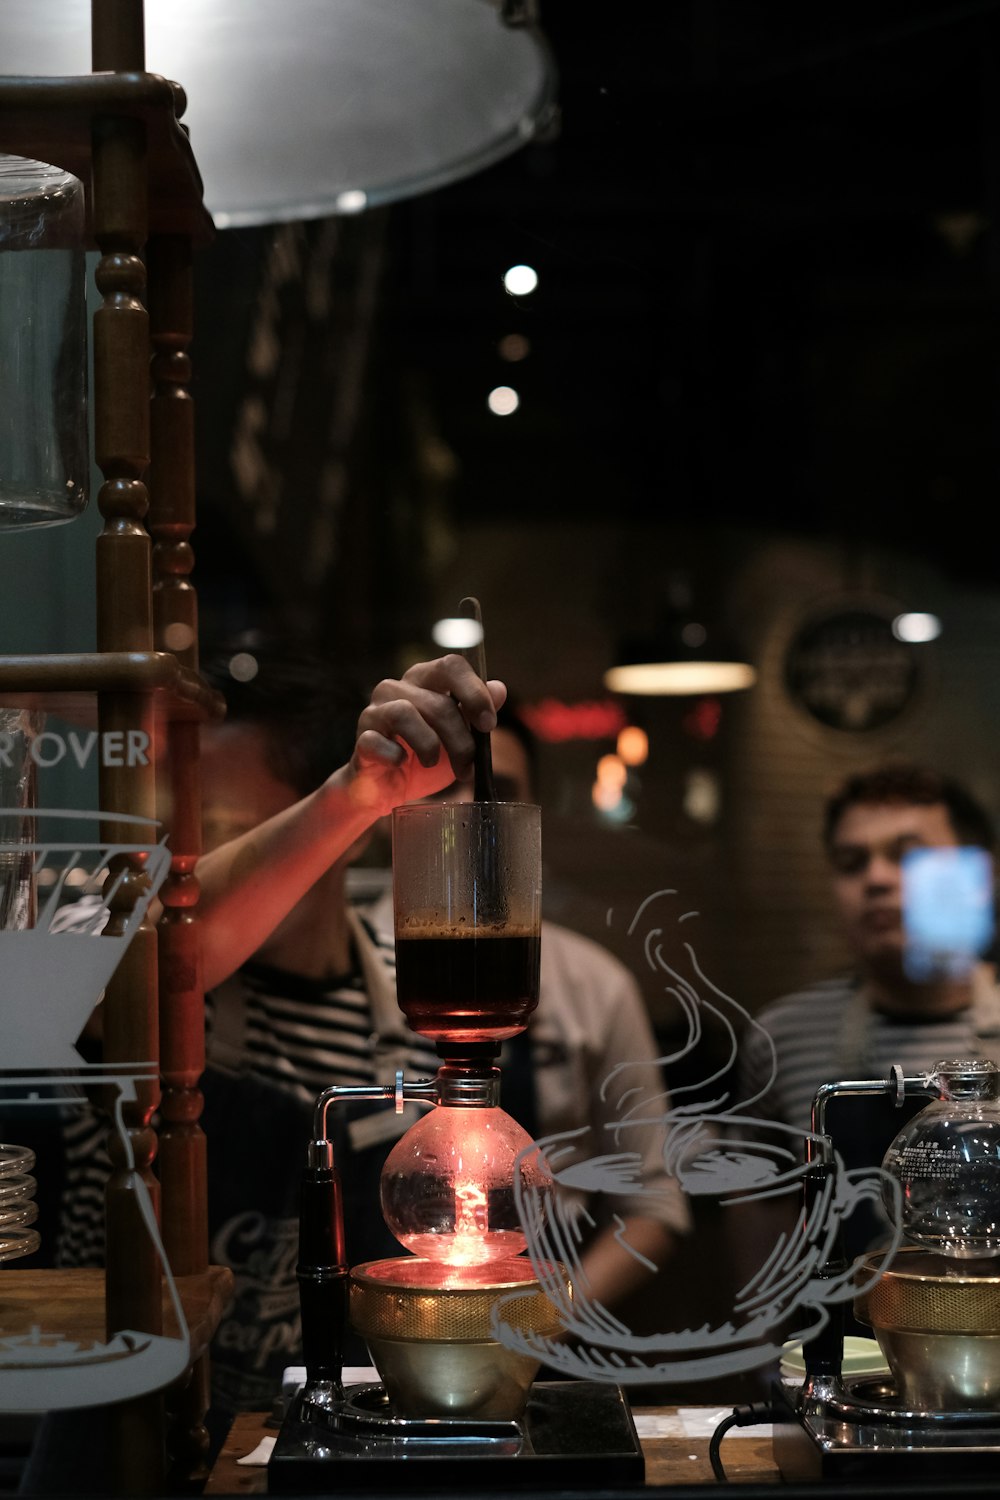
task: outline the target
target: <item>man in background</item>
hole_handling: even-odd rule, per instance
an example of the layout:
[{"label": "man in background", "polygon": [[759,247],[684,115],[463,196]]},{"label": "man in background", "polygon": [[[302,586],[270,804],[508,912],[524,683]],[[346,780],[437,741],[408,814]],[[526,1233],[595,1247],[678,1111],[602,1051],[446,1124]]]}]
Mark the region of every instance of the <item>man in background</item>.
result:
[{"label": "man in background", "polygon": [[[773,1001],[754,1017],[759,1026],[741,1041],[739,1098],[746,1102],[744,1112],[762,1121],[809,1130],[812,1099],[821,1085],[839,1080],[887,1078],[894,1063],[908,1076],[926,1075],[944,1058],[1000,1057],[1000,1001],[993,968],[981,955],[991,926],[993,829],[988,815],[964,787],[935,771],[907,764],[891,764],[849,777],[826,803],[822,835],[834,898],[853,959],[852,971]],[[961,931],[957,948],[934,955],[923,949],[908,917],[906,862],[926,851],[941,851],[951,858],[967,849],[990,883],[978,896],[985,915],[978,952],[963,943],[969,926],[959,865],[952,883],[940,882],[936,926],[953,902]],[[834,1099],[827,1108],[827,1128],[847,1169],[877,1167],[894,1136],[927,1100],[907,1099],[899,1109],[887,1098]],[[745,1280],[763,1263],[781,1232],[792,1233],[801,1205],[797,1192],[730,1210],[733,1252]],[[885,1218],[865,1204],[845,1222],[845,1249],[850,1259],[874,1245],[885,1234]]]}]

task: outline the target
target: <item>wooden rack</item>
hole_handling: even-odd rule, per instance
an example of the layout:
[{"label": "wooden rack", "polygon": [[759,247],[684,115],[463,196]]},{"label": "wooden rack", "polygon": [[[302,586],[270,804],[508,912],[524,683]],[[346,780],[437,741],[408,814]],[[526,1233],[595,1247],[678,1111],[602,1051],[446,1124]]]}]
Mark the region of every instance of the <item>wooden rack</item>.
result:
[{"label": "wooden rack", "polygon": [[[190,538],[195,522],[194,432],[189,347],[192,336],[192,249],[214,235],[187,133],[179,122],[186,103],[180,87],[145,72],[142,0],[92,0],[93,74],[80,77],[0,78],[0,151],[47,161],[73,172],[86,186],[88,239],[101,252],[95,279],[102,300],[93,319],[95,457],[104,479],[96,499],[105,523],[96,545],[97,650],[88,654],[0,657],[0,701],[92,716],[101,733],[145,728],[165,742],[166,756],[145,765],[101,766],[98,801],[103,813],[154,819],[165,788],[170,790],[172,868],[160,892],[163,914],[156,926],[147,918],[136,933],[104,994],[104,1062],[113,1068],[141,1058],[159,1060],[159,1084],[140,1085],[136,1101],[123,1107],[136,1165],[160,1205],[163,1240],[190,1325],[193,1363],[181,1388],[114,1406],[114,1489],[128,1495],[155,1493],[204,1474],[207,1449],[208,1345],[229,1294],[231,1274],[208,1263],[206,1160],[198,1086],[205,1060],[195,866],[200,851],[199,722],[222,713],[222,701],[197,675],[198,626]],[[162,1332],[164,1315],[160,1265],[141,1225],[126,1174],[117,1172],[108,1188],[106,1272],[6,1270],[4,1300],[28,1308],[63,1299],[71,1326],[104,1338],[123,1328]],[[112,1166],[124,1166],[123,1146],[112,1140]],[[117,837],[113,815],[102,826],[102,839]]]}]

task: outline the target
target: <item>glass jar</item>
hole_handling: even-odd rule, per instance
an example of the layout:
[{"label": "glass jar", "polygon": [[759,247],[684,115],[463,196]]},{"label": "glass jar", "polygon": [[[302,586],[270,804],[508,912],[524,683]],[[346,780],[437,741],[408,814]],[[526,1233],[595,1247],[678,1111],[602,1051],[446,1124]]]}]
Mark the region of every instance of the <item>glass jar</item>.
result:
[{"label": "glass jar", "polygon": [[[902,1230],[907,1239],[934,1252],[962,1259],[1000,1256],[1000,1071],[991,1060],[938,1061],[929,1079],[938,1089],[941,1096],[916,1114],[892,1142],[883,1160],[883,1168],[901,1184]],[[885,1201],[890,1214],[894,1209],[887,1186]]]},{"label": "glass jar", "polygon": [[0,528],[23,529],[73,520],[86,506],[88,491],[85,205],[83,185],[76,177],[57,167],[16,156],[0,155]]}]

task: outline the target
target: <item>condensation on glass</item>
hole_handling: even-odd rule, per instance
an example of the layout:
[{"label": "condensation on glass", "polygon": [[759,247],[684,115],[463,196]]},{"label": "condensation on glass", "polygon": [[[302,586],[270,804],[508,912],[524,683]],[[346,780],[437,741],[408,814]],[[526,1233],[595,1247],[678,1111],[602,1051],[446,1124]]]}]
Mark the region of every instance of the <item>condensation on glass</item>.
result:
[{"label": "condensation on glass", "polygon": [[82,182],[59,167],[15,156],[0,155],[0,527],[9,530],[53,525],[73,519],[86,507],[88,490],[85,205]]}]

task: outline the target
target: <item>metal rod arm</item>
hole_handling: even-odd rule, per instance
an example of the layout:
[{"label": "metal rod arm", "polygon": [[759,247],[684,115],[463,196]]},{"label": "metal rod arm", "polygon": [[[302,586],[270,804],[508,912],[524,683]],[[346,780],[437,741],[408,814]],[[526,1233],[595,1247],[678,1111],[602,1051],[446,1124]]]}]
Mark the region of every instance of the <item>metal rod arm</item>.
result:
[{"label": "metal rod arm", "polygon": [[916,1096],[939,1097],[939,1089],[933,1081],[934,1074],[907,1078],[898,1064],[894,1064],[885,1079],[843,1080],[822,1085],[817,1091],[811,1107],[810,1136],[806,1146],[806,1158],[810,1163],[818,1158],[826,1162],[832,1159],[833,1149],[826,1130],[826,1107],[832,1099],[844,1096],[888,1096],[898,1109],[906,1098]]}]

